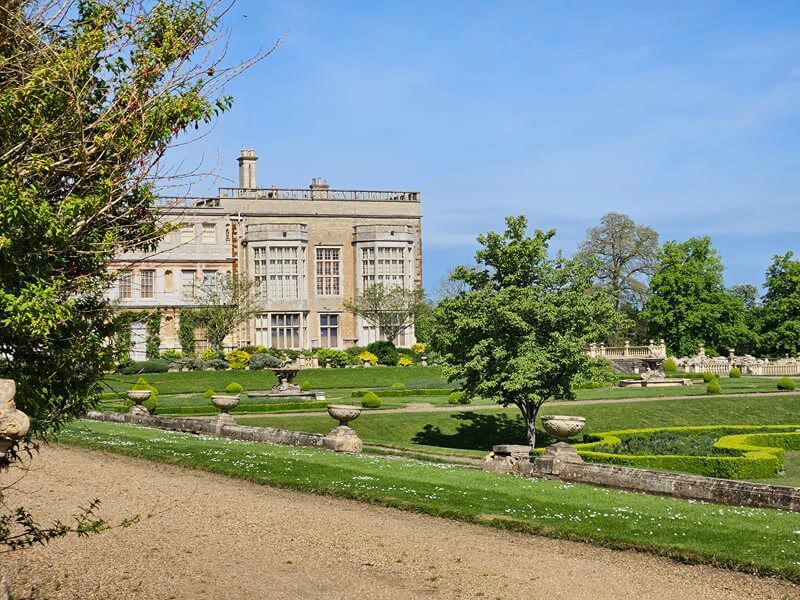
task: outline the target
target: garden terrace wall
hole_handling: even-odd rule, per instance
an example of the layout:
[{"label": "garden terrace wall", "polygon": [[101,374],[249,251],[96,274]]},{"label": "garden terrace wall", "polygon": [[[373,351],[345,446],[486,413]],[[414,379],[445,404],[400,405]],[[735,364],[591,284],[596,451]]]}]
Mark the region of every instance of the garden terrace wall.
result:
[{"label": "garden terrace wall", "polygon": [[228,438],[248,441],[267,442],[277,444],[326,448],[325,435],[263,427],[254,427],[235,425],[226,425],[219,427],[215,419],[166,418],[153,416],[136,416],[121,413],[92,411],[87,414],[87,418],[100,421],[133,424],[146,427],[197,434],[215,435]]}]

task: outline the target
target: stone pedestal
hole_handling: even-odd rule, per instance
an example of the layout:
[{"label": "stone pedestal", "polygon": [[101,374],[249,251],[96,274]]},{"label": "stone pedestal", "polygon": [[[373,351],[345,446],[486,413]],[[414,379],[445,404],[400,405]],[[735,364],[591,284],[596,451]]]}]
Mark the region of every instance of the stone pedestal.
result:
[{"label": "stone pedestal", "polygon": [[16,388],[15,381],[10,379],[0,379],[0,454],[4,454],[13,445],[15,441],[23,439],[30,427],[30,420],[26,414],[16,409],[14,400],[16,392]]},{"label": "stone pedestal", "polygon": [[514,445],[507,444],[493,446],[492,452],[486,457],[483,470],[490,472],[510,473],[514,471],[515,464],[520,461],[526,461],[530,459],[531,446],[523,445]]},{"label": "stone pedestal", "polygon": [[583,461],[574,448],[569,444],[565,442],[559,442],[546,448],[544,454],[533,461],[533,470],[544,475],[559,475],[563,463],[579,463]]},{"label": "stone pedestal", "polygon": [[129,409],[128,414],[135,417],[149,416],[150,414],[148,409],[141,405],[134,405]]},{"label": "stone pedestal", "polygon": [[333,450],[337,452],[358,453],[362,452],[363,448],[363,443],[352,428],[345,425],[341,425],[334,428],[329,434],[325,436],[324,445],[325,449]]}]

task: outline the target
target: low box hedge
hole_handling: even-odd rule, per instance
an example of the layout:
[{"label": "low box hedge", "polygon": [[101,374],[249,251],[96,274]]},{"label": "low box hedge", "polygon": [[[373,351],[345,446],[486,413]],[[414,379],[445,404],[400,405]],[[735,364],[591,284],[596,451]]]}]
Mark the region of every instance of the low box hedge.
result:
[{"label": "low box hedge", "polygon": [[[800,425],[775,425],[769,426],[749,425],[725,425],[721,426],[694,426],[633,429],[604,432],[588,435],[592,440],[574,445],[580,456],[588,462],[593,462],[659,470],[674,471],[712,477],[731,479],[765,479],[775,477],[783,468],[784,449],[800,449]],[[754,432],[725,435],[715,442],[714,447],[727,454],[702,456],[662,455],[631,455],[594,451],[594,447],[601,444],[611,448],[618,447],[626,436],[653,434],[660,431],[706,432],[713,431],[725,432],[729,430]],[[540,454],[545,449],[537,448],[533,453]],[[783,432],[763,432],[777,429]],[[793,429],[798,431],[784,431]]]},{"label": "low box hedge", "polygon": [[[292,412],[293,411],[316,410],[325,410],[330,402],[324,401],[320,401],[298,402],[294,402],[271,403],[265,404],[241,404],[231,410],[231,413]],[[212,415],[220,413],[214,406],[208,405],[197,405],[195,406],[179,406],[159,407],[155,410],[155,414],[164,416],[177,415]]]},{"label": "low box hedge", "polygon": [[[448,396],[453,390],[449,388],[430,388],[410,389],[392,389],[380,390],[379,392],[381,397],[397,397],[420,396]],[[351,391],[351,396],[355,398],[360,398],[364,396],[368,393],[375,390],[356,389]]]}]

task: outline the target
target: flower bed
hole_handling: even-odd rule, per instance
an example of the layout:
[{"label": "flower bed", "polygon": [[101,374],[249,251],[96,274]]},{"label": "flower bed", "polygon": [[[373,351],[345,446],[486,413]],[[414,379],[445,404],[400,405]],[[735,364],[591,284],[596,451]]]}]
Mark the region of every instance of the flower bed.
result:
[{"label": "flower bed", "polygon": [[[589,441],[574,445],[580,455],[585,461],[661,470],[675,471],[706,476],[733,479],[758,479],[775,477],[783,468],[784,450],[800,450],[800,425],[742,426],[730,425],[725,426],[675,427],[621,430],[592,434]],[[623,445],[623,440],[636,436],[646,436],[668,431],[686,433],[701,433],[718,432],[721,436],[713,445],[715,453],[704,456],[661,454],[624,454],[614,452]],[[545,449],[536,449],[537,454]]]}]

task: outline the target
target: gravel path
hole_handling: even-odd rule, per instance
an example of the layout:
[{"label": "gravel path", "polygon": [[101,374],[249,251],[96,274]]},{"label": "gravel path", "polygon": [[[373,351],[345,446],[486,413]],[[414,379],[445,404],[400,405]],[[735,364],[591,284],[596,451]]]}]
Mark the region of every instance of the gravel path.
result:
[{"label": "gravel path", "polygon": [[86,539],[60,539],[46,546],[0,556],[0,566],[5,569],[19,594],[38,584],[45,599],[224,599],[228,598],[327,599],[487,598],[496,599],[678,599],[799,598],[800,588],[778,580],[762,579],[708,567],[688,566],[655,557],[501,531],[347,501],[265,487],[210,474],[103,453],[55,446],[44,449],[34,462],[34,469],[8,493],[11,507],[22,502],[40,519],[69,516],[78,505],[100,496],[103,516],[116,521],[135,513],[157,513],[131,528],[114,530]]}]

